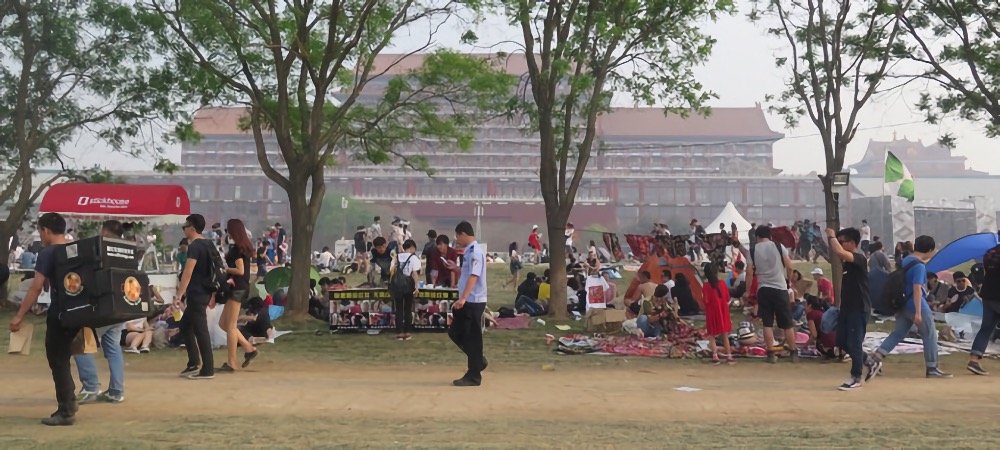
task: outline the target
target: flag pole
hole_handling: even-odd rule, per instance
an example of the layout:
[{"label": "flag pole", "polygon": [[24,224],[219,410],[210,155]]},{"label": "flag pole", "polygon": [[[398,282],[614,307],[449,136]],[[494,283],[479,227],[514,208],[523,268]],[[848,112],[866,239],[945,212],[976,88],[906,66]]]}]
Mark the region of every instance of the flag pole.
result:
[{"label": "flag pole", "polygon": [[884,226],[885,219],[884,221],[885,199],[886,195],[885,184],[885,167],[888,155],[888,149],[886,146],[885,150],[885,154],[883,164],[883,182],[881,183],[882,189],[882,194],[880,198],[880,230],[883,234],[883,238],[885,237],[884,233],[885,229]]}]

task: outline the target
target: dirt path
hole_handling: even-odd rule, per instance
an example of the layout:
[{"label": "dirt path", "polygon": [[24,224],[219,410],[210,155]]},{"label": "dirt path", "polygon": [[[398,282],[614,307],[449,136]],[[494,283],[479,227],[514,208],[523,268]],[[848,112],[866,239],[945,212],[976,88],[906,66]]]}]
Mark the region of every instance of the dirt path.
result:
[{"label": "dirt path", "polygon": [[[85,405],[71,434],[102,429],[107,424],[185,421],[193,417],[261,419],[293,417],[340,425],[370,422],[440,424],[474,419],[496,423],[513,423],[530,418],[548,421],[546,429],[579,423],[608,421],[638,426],[677,421],[685,423],[759,425],[774,429],[791,423],[806,427],[875,425],[874,420],[905,427],[925,423],[976,425],[1000,414],[1000,405],[993,401],[1000,393],[997,379],[958,375],[954,380],[925,380],[917,367],[903,367],[855,393],[834,390],[848,367],[814,364],[769,366],[758,362],[746,362],[729,368],[665,363],[662,368],[592,370],[572,369],[547,372],[530,368],[491,367],[481,388],[454,388],[448,384],[457,374],[456,368],[428,366],[389,367],[313,365],[291,371],[265,366],[261,371],[219,376],[210,381],[190,381],[171,374],[130,370],[127,374],[127,401],[120,405]],[[34,364],[0,366],[0,446],[38,436],[37,419],[54,410],[53,390],[46,367]],[[673,389],[682,386],[701,388],[700,392],[680,392]],[[514,440],[523,445],[540,441]]]}]

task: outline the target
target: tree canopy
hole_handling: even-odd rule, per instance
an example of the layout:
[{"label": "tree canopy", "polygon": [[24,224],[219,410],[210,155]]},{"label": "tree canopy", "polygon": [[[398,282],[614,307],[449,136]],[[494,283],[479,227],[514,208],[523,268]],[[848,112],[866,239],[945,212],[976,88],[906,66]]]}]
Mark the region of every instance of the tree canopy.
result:
[{"label": "tree canopy", "polygon": [[[896,56],[919,64],[919,70],[897,75],[907,80],[907,84],[913,81],[929,81],[929,89],[922,94],[917,106],[925,114],[929,123],[936,124],[946,115],[956,115],[964,120],[984,124],[988,137],[1000,137],[1000,3],[993,1],[969,0],[914,0],[899,16],[908,39]],[[945,145],[951,146],[954,142],[953,136],[947,135],[941,139]]]},{"label": "tree canopy", "polygon": [[[0,240],[5,241],[17,232],[29,208],[47,186],[67,177],[86,178],[90,170],[79,170],[67,161],[63,151],[73,138],[85,135],[109,146],[123,156],[151,156],[160,160],[158,125],[175,118],[177,109],[169,94],[175,78],[155,62],[145,28],[136,20],[128,6],[113,0],[74,1],[27,0],[6,0],[0,4],[0,50],[5,62],[0,67],[0,192],[0,203],[8,204],[8,215],[0,224]],[[46,166],[62,167],[55,175],[39,182],[35,180],[36,168]],[[0,255],[5,258],[8,249],[3,248]]]},{"label": "tree canopy", "polygon": [[522,47],[528,70],[522,85],[519,112],[527,117],[528,130],[540,138],[540,184],[545,205],[552,260],[553,312],[556,316],[565,316],[565,267],[560,263],[565,257],[563,228],[569,219],[579,186],[595,148],[598,117],[610,111],[615,94],[629,97],[635,104],[663,107],[665,113],[682,115],[707,113],[706,103],[713,95],[705,90],[693,73],[694,68],[708,59],[715,40],[700,30],[701,23],[733,10],[732,1],[662,0],[502,0],[494,4],[523,35]]},{"label": "tree canopy", "polygon": [[[514,78],[495,69],[494,61],[435,49],[435,33],[462,13],[474,14],[478,2],[419,0],[297,0],[280,3],[251,0],[196,0],[184,2],[141,0],[136,4],[140,16],[167,57],[167,65],[187,80],[180,90],[201,106],[239,105],[246,108],[243,125],[254,136],[258,161],[264,174],[286,192],[292,215],[293,256],[289,308],[298,314],[306,311],[312,238],[325,194],[325,169],[339,161],[358,160],[378,164],[396,161],[411,168],[430,171],[425,159],[400,147],[410,141],[431,141],[460,150],[470,147],[475,125],[486,116],[507,106]],[[390,56],[387,49],[398,43],[413,48],[405,55]],[[190,125],[184,138],[197,137]]]}]

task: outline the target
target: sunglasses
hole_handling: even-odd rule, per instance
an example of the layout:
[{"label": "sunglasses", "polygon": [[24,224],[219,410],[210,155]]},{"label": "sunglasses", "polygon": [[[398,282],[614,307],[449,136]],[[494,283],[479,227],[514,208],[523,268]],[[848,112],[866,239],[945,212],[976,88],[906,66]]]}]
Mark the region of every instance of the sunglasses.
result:
[{"label": "sunglasses", "polygon": [[185,224],[183,225],[182,226],[182,230],[185,229],[190,228],[193,226],[189,224]]}]

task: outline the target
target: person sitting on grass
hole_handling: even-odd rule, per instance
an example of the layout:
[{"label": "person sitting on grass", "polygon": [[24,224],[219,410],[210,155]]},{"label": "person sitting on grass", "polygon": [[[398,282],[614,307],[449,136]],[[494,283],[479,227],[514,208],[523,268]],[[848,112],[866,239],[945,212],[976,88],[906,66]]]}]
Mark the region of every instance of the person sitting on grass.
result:
[{"label": "person sitting on grass", "polygon": [[260,297],[254,297],[247,301],[247,314],[240,317],[240,321],[245,320],[248,322],[239,328],[240,331],[248,341],[255,345],[263,342],[274,343],[274,328],[270,319],[268,310]]},{"label": "person sitting on grass", "polygon": [[146,318],[131,320],[125,324],[125,329],[123,334],[122,341],[125,346],[124,352],[129,353],[147,353],[150,351],[149,347],[152,341],[153,333],[153,326],[148,322]]},{"label": "person sitting on grass", "polygon": [[806,306],[806,313],[810,338],[807,344],[814,345],[822,357],[826,359],[834,359],[838,357],[835,350],[836,342],[836,333],[832,332],[826,333],[822,332],[821,327],[823,316],[829,305],[824,300],[809,294],[805,294]]}]

